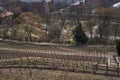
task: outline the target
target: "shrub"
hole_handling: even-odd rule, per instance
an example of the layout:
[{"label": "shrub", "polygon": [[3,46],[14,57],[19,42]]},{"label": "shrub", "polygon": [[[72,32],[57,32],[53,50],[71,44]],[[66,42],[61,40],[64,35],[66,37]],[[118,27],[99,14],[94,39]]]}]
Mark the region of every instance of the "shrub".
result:
[{"label": "shrub", "polygon": [[82,28],[81,23],[79,23],[78,26],[76,26],[75,30],[73,32],[73,37],[74,35],[73,39],[75,40],[76,44],[86,44],[88,42],[88,38],[85,34],[85,33]]},{"label": "shrub", "polygon": [[116,43],[117,54],[120,56],[120,40],[117,40]]}]

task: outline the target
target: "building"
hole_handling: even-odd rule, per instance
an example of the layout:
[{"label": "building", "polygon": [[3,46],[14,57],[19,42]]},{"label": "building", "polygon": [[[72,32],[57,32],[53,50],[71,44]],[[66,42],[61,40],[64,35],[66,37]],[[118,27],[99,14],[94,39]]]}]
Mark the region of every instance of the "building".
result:
[{"label": "building", "polygon": [[79,1],[80,2],[84,3],[86,1],[84,0],[53,0],[53,3],[56,4],[61,3],[65,3],[69,5],[73,4]]},{"label": "building", "polygon": [[14,14],[14,13],[7,11],[5,11],[1,13],[0,16],[2,18],[10,16]]},{"label": "building", "polygon": [[92,5],[101,6],[111,6],[116,3],[119,2],[120,2],[120,0],[86,0],[87,3],[91,3]]},{"label": "building", "polygon": [[0,6],[0,12],[4,11],[5,9],[4,8]]},{"label": "building", "polygon": [[116,3],[120,2],[120,0],[105,0],[104,3],[105,1],[106,5],[111,6]]},{"label": "building", "polygon": [[39,13],[47,13],[51,12],[53,8],[53,4],[52,0],[20,0],[21,2],[22,7],[27,8],[24,10],[27,10]]},{"label": "building", "polygon": [[2,22],[2,21],[8,17],[13,15],[15,14],[6,10],[4,12],[3,10],[0,14],[0,26]]},{"label": "building", "polygon": [[119,10],[120,10],[120,2],[116,3],[112,6],[115,8]]}]

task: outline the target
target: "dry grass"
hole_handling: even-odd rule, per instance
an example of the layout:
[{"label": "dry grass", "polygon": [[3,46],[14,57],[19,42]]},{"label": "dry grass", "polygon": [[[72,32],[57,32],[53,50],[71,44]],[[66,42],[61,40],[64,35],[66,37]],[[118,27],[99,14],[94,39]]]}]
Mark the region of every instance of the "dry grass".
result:
[{"label": "dry grass", "polygon": [[110,77],[97,75],[89,74],[83,74],[79,73],[67,72],[59,71],[45,70],[39,70],[35,69],[33,70],[32,68],[32,76],[29,75],[29,70],[27,69],[21,69],[23,74],[23,75],[20,74],[18,69],[12,69],[13,73],[11,74],[9,70],[10,69],[4,69],[6,70],[1,70],[2,75],[1,73],[0,76],[0,80],[120,80],[118,77]]}]

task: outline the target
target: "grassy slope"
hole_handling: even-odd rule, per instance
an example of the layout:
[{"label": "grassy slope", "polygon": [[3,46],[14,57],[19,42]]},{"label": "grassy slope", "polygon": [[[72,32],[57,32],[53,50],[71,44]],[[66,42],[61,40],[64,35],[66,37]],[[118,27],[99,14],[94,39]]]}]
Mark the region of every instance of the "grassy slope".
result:
[{"label": "grassy slope", "polygon": [[0,75],[0,80],[119,80],[119,78],[115,77],[100,76],[96,75],[88,74],[74,73],[70,72],[56,71],[41,70],[32,70],[32,76],[29,75],[29,70],[24,70],[26,69],[22,70],[23,73],[25,73],[21,76],[19,72],[17,72],[19,71],[15,69],[12,75],[9,71],[10,70],[1,70],[3,74]]}]

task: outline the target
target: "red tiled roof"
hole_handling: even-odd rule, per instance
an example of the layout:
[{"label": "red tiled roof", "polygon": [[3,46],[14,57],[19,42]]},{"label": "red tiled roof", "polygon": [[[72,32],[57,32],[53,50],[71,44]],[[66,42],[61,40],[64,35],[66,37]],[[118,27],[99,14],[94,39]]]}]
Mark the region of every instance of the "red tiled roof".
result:
[{"label": "red tiled roof", "polygon": [[2,12],[0,15],[0,17],[4,18],[5,17],[13,15],[15,13],[9,12]]}]

